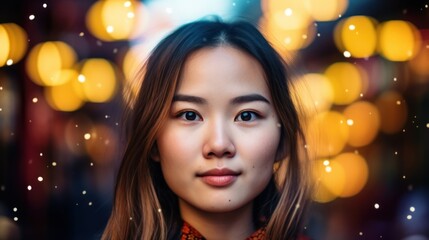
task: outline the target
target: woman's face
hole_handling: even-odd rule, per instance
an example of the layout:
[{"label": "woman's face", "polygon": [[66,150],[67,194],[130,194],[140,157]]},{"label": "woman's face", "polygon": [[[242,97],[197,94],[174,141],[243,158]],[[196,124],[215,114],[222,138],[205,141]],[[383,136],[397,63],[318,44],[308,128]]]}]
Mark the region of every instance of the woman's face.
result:
[{"label": "woman's face", "polygon": [[248,54],[227,45],[213,48],[204,48],[192,54],[186,61],[172,105],[169,116],[157,137],[158,154],[155,158],[160,161],[164,178],[173,192],[177,194],[182,215],[190,211],[197,211],[209,213],[223,213],[245,208],[252,209],[252,202],[266,187],[273,173],[273,165],[280,139],[280,129],[269,91],[265,81],[263,71],[259,63]]}]

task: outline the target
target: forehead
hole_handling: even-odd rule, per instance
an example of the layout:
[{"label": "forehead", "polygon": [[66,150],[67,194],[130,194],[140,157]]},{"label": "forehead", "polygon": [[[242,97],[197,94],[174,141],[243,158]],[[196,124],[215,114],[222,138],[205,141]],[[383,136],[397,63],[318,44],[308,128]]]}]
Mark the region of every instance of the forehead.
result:
[{"label": "forehead", "polygon": [[207,90],[220,93],[229,91],[233,89],[244,91],[256,91],[265,94],[269,98],[269,91],[262,66],[256,59],[249,54],[243,51],[233,47],[224,45],[220,46],[200,49],[190,55],[187,59],[182,70],[177,91],[185,91],[189,93],[200,90]]}]

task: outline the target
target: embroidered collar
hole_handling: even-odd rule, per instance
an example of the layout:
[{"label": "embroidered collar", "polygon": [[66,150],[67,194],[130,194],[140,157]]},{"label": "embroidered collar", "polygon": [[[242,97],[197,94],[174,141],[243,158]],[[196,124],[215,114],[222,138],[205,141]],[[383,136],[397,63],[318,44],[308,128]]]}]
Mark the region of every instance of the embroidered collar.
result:
[{"label": "embroidered collar", "polygon": [[[186,222],[184,222],[181,231],[181,240],[206,240],[198,231],[189,224]],[[265,239],[265,228],[260,228],[250,236],[245,239],[246,240],[261,240]]]}]

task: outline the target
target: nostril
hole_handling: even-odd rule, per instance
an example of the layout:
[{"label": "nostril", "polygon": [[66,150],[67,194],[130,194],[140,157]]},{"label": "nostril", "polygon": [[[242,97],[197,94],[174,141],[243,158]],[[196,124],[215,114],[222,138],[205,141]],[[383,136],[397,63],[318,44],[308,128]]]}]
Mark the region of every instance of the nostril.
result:
[{"label": "nostril", "polygon": [[212,152],[208,152],[207,157],[214,157],[221,158],[225,157],[230,158],[234,156],[234,153],[230,151],[218,152],[210,151]]}]

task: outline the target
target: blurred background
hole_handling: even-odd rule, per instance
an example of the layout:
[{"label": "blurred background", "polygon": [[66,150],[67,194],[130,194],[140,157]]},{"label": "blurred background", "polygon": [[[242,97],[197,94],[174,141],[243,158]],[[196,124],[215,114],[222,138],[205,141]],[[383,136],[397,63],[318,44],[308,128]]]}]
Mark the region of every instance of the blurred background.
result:
[{"label": "blurred background", "polygon": [[306,146],[315,162],[312,175],[317,186],[313,195],[314,203],[309,212],[305,232],[312,239],[395,239],[420,240],[429,239],[429,0],[229,0],[153,0],[137,1],[115,0],[17,0],[0,2],[0,239],[99,239],[110,213],[115,176],[119,163],[124,140],[121,115],[135,92],[132,79],[134,72],[159,40],[178,25],[210,15],[219,15],[226,21],[242,19],[255,23],[290,65],[296,96],[302,108],[308,140]]}]

